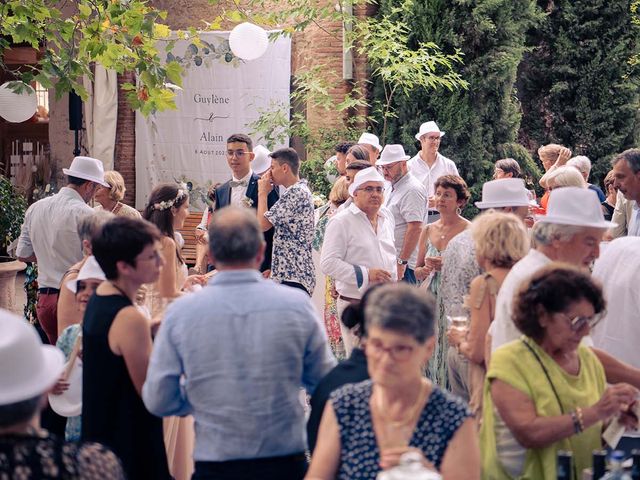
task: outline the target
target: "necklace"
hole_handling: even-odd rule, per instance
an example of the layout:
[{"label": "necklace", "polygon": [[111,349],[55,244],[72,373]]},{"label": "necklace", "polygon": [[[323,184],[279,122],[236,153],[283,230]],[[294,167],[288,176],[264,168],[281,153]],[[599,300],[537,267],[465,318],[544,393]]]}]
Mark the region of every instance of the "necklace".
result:
[{"label": "necklace", "polygon": [[115,214],[120,208],[122,204],[118,201],[110,211],[110,212]]},{"label": "necklace", "polygon": [[125,297],[129,299],[129,295],[120,287],[114,282],[112,280],[111,282],[108,282]]},{"label": "necklace", "polygon": [[375,401],[375,405],[381,418],[384,422],[394,426],[405,426],[413,420],[421,407],[427,385],[424,381],[421,380],[420,389],[414,403],[411,407],[408,415],[399,420],[393,420],[387,416],[386,411],[382,403],[382,399],[380,395],[376,396]]}]

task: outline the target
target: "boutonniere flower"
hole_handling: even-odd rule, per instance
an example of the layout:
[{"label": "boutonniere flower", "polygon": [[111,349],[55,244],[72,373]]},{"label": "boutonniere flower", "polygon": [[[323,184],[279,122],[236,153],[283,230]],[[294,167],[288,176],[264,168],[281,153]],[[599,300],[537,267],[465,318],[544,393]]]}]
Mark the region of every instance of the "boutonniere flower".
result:
[{"label": "boutonniere flower", "polygon": [[244,197],[242,201],[244,206],[245,206],[248,208],[254,207],[253,206],[254,203],[252,199],[248,197]]}]

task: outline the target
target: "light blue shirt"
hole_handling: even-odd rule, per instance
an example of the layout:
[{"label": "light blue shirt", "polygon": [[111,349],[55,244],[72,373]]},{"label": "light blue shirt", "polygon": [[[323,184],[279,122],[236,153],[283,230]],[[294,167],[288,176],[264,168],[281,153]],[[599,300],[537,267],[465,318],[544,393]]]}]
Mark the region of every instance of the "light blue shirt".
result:
[{"label": "light blue shirt", "polygon": [[310,298],[302,291],[263,279],[259,272],[250,269],[219,272],[203,290],[178,299],[169,306],[156,338],[143,390],[143,400],[149,411],[158,416],[193,414],[195,421],[196,439],[194,457],[195,461],[222,461],[290,455],[306,450],[306,438],[303,407],[300,401],[300,385],[311,394],[319,381],[336,363]]}]

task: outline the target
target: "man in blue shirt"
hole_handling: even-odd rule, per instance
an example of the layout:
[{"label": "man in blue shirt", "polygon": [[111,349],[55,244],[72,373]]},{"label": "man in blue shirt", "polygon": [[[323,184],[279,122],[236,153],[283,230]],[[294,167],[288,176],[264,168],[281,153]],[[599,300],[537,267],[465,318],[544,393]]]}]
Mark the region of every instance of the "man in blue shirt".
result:
[{"label": "man in blue shirt", "polygon": [[257,220],[250,210],[231,206],[214,213],[209,229],[210,256],[219,271],[203,290],[176,300],[168,309],[156,339],[143,391],[143,398],[148,410],[159,416],[194,415],[196,435],[194,479],[302,479],[306,470],[304,452],[306,445],[303,407],[300,401],[300,385],[312,394],[319,380],[335,365],[324,331],[308,295],[301,291],[263,278],[258,270],[263,258],[265,243]]}]

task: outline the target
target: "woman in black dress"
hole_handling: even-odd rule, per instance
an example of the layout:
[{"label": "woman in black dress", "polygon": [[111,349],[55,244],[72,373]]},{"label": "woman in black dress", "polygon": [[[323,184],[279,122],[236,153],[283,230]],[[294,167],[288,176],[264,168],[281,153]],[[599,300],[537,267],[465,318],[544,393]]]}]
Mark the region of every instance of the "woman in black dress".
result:
[{"label": "woman in black dress", "polygon": [[113,449],[120,459],[129,479],[170,479],[163,441],[162,420],[149,413],[144,406],[141,395],[152,345],[151,331],[147,319],[134,305],[135,293],[141,285],[156,281],[163,262],[158,251],[160,235],[157,228],[145,221],[119,217],[106,223],[92,242],[94,254],[107,279],[98,288],[86,307],[83,325],[83,376],[82,439],[100,442]]}]

